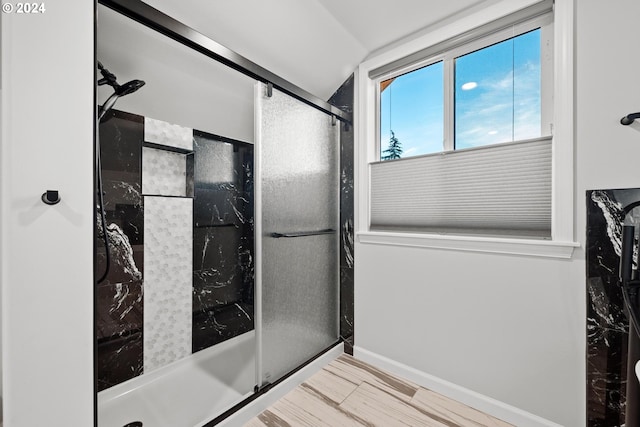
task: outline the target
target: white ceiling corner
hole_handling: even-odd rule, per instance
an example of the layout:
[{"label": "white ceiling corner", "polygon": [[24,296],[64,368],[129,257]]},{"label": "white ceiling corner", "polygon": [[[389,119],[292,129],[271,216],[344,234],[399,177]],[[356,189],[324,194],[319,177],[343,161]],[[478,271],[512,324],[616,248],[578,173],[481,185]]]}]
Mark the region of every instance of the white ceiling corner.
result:
[{"label": "white ceiling corner", "polygon": [[380,0],[318,0],[349,32],[365,46],[370,53],[404,37],[434,24],[455,14],[485,1],[485,0],[395,0],[393,2]]}]

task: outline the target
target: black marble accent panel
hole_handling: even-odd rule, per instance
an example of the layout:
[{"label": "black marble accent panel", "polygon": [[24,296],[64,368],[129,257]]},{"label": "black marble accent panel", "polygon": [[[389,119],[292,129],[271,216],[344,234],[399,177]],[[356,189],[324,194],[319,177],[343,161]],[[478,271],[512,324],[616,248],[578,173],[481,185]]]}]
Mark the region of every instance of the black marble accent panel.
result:
[{"label": "black marble accent panel", "polygon": [[102,390],[118,384],[143,373],[143,316],[142,311],[143,285],[141,280],[127,283],[100,285],[97,289],[96,323],[98,350],[98,391]]},{"label": "black marble accent panel", "polygon": [[[621,247],[621,235],[623,220],[623,207],[640,199],[640,189],[619,189],[615,190],[593,190],[587,192],[587,249],[586,253],[587,281],[587,424],[591,427],[601,427],[622,426],[625,422],[628,333],[628,320],[624,305],[621,285],[618,277]],[[639,218],[632,213],[627,218],[627,223],[640,224]]]},{"label": "black marble accent panel", "polygon": [[216,308],[194,312],[193,321],[194,326],[193,331],[193,352],[207,348],[226,340],[252,330],[254,326],[253,319],[254,307],[252,302],[251,304],[241,301]]},{"label": "black marble accent panel", "polygon": [[[341,124],[340,141],[341,150],[340,163],[340,222],[341,226],[340,235],[341,242],[340,249],[340,335],[345,343],[345,349],[348,353],[353,354],[354,336],[354,139],[353,126]],[[328,102],[346,112],[353,113],[354,99],[354,77],[352,74],[333,95]]]},{"label": "black marble accent panel", "polygon": [[198,351],[239,335],[254,328],[253,290],[254,286],[254,256],[253,145],[239,142],[221,141],[213,135],[194,130],[193,178],[194,197],[193,312],[193,352]]},{"label": "black marble accent panel", "polygon": [[[141,194],[141,160],[144,135],[144,118],[112,109],[105,117],[99,128],[100,137],[104,201],[110,252],[110,268],[105,280],[96,286],[96,333],[98,348],[98,389],[102,390],[141,374],[143,367],[143,343],[142,339],[143,305],[143,200]],[[96,253],[97,277],[101,276],[107,267],[100,213],[98,209]]]}]

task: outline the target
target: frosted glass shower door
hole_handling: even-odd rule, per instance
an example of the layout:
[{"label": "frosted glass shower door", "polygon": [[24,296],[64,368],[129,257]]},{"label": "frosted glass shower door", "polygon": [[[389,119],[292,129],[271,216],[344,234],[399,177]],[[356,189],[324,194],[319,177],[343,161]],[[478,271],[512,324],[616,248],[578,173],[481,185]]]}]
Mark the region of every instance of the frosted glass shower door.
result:
[{"label": "frosted glass shower door", "polygon": [[339,125],[332,125],[331,117],[275,89],[270,97],[264,84],[256,84],[256,182],[256,286],[257,380],[260,387],[275,381],[339,340],[339,268],[338,257],[339,223]]}]

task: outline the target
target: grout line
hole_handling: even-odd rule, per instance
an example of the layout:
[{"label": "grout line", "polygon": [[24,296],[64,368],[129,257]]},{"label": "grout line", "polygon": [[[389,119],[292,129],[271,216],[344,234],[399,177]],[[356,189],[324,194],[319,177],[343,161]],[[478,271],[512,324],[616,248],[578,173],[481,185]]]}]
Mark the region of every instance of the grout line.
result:
[{"label": "grout line", "polygon": [[[342,403],[343,403],[352,395],[360,388],[361,384],[360,385],[356,385],[356,387],[346,396],[345,397],[342,401],[338,403],[338,406],[342,405]],[[2,427],[1,424],[0,427]]]},{"label": "grout line", "polygon": [[321,370],[324,371],[324,372],[340,379],[354,385],[356,387],[360,385],[362,381],[359,383],[354,382],[342,376],[328,370],[327,371],[326,367]]},{"label": "grout line", "polygon": [[441,423],[446,426],[453,427],[460,427],[456,423],[441,417],[436,414],[430,412],[417,406],[413,403],[405,401],[393,394],[376,386],[365,381],[367,384],[385,394],[390,398],[408,406],[421,413],[427,417],[433,420]]}]

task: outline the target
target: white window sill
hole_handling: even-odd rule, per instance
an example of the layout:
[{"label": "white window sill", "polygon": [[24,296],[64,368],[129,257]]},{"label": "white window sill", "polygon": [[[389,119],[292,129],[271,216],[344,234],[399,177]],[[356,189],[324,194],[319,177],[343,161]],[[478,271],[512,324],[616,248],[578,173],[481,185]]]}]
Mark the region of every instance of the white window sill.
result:
[{"label": "white window sill", "polygon": [[574,248],[581,246],[576,242],[564,242],[545,240],[487,237],[448,235],[407,233],[387,232],[373,232],[369,231],[356,233],[357,242],[364,244],[384,245],[410,247],[417,247],[476,252],[504,254],[532,256],[565,259],[571,259]]}]

